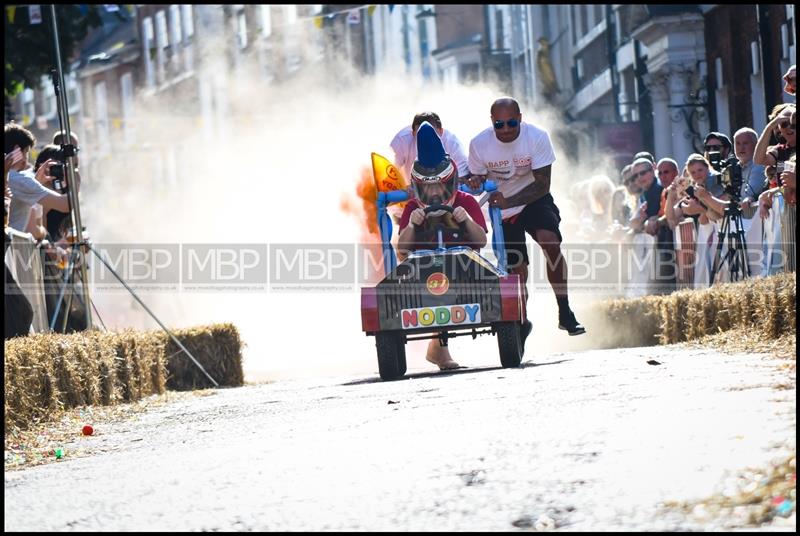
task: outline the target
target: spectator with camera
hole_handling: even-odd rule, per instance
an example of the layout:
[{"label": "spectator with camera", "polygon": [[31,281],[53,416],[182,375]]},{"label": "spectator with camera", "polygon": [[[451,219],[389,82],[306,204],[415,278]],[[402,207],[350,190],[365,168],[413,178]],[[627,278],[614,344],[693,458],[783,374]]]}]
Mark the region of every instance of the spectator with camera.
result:
[{"label": "spectator with camera", "polygon": [[668,194],[668,203],[677,198],[678,202],[672,206],[672,215],[668,218],[672,226],[689,217],[695,220],[697,246],[694,279],[694,286],[705,286],[709,284],[716,239],[716,221],[722,218],[724,210],[724,202],[719,198],[724,195],[723,187],[715,180],[716,174],[711,173],[711,165],[703,155],[694,152],[687,160],[686,169],[692,180],[688,185],[684,179],[674,181],[675,186]]},{"label": "spectator with camera", "polygon": [[[731,142],[727,135],[720,132],[712,131],[705,136],[704,143],[704,156],[712,166],[716,168],[716,162],[719,161],[728,159],[732,148]],[[715,154],[719,152],[719,156]]]},{"label": "spectator with camera", "polygon": [[[775,106],[770,116],[770,120],[759,138],[755,151],[754,158],[756,162],[766,166],[767,174],[771,177],[768,182],[769,188],[761,193],[758,199],[759,213],[763,221],[765,243],[768,251],[764,273],[771,273],[776,265],[781,265],[780,260],[776,260],[770,251],[775,251],[775,245],[782,242],[782,231],[780,221],[784,211],[783,205],[784,201],[791,206],[796,203],[796,189],[790,186],[781,185],[779,181],[787,162],[796,152],[796,107],[792,104],[785,103]],[[781,194],[777,210],[773,210],[775,194]],[[778,143],[770,146],[773,137]]]},{"label": "spectator with camera", "polygon": [[694,153],[687,158],[686,167],[691,178],[691,183],[685,189],[685,195],[674,208],[678,221],[687,216],[695,218],[698,223],[702,225],[715,221],[721,218],[724,212],[724,202],[721,198],[725,195],[724,188],[717,179],[718,174],[713,171],[710,162],[702,155]]},{"label": "spectator with camera", "polygon": [[[54,190],[60,193],[67,194],[66,181],[64,176],[65,170],[65,166],[59,162],[62,149],[57,145],[53,144],[49,144],[42,149],[36,159],[34,166],[34,172],[37,172],[43,166],[49,166],[49,170],[48,174],[54,178],[50,184]],[[49,210],[44,212],[44,218],[46,229],[52,241],[56,241],[67,236],[69,229],[69,224],[70,220],[69,213],[53,210]],[[80,179],[76,168],[76,180]]]},{"label": "spectator with camera", "polygon": [[[776,106],[770,115],[770,119],[759,138],[754,151],[754,161],[758,164],[765,166],[776,165],[787,160],[790,156],[796,152],[796,119],[792,120],[796,109],[793,104],[785,103]],[[770,146],[773,134],[778,143]],[[779,166],[778,173],[782,171]],[[777,186],[773,184],[771,187]]]},{"label": "spectator with camera", "polygon": [[[68,196],[47,187],[56,177],[50,174],[51,167],[59,163],[51,160],[45,162],[35,174],[29,163],[28,158],[36,140],[32,133],[23,127],[13,122],[5,125],[4,136],[5,152],[7,153],[17,148],[21,150],[23,158],[12,166],[8,179],[10,188],[13,195],[10,209],[9,226],[20,231],[25,231],[32,206],[37,203],[41,204],[45,211],[52,210],[66,213],[70,211]],[[79,180],[75,187],[79,189]]]}]

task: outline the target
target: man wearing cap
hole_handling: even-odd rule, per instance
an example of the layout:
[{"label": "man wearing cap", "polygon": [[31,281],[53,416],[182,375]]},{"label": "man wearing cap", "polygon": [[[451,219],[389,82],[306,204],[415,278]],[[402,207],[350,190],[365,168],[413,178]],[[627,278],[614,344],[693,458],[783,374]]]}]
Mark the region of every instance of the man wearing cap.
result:
[{"label": "man wearing cap", "polygon": [[[567,284],[567,266],[561,252],[560,213],[550,192],[551,167],[555,159],[554,149],[546,131],[530,123],[523,123],[519,105],[514,98],[504,97],[493,102],[490,111],[492,125],[472,139],[469,148],[469,170],[474,176],[468,181],[473,189],[488,177],[497,182],[498,190],[491,195],[489,203],[502,209],[503,230],[506,243],[507,265],[510,272],[520,275],[523,285],[527,281],[529,260],[526,249],[526,231],[539,244],[547,258],[547,276],[555,294],[559,310],[559,327],[572,335],[585,334],[585,328],[578,322],[569,306]],[[525,321],[522,333],[523,344],[532,327],[530,321]]]}]

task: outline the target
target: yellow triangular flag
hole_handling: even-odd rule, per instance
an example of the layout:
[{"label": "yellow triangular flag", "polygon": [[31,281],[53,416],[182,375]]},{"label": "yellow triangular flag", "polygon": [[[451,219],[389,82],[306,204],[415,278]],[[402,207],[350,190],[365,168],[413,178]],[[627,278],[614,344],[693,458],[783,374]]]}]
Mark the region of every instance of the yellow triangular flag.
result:
[{"label": "yellow triangular flag", "polygon": [[319,29],[321,29],[323,24],[323,19],[325,18],[321,16],[319,17],[314,17],[313,20],[315,26]]},{"label": "yellow triangular flag", "polygon": [[7,9],[8,19],[9,17],[9,21],[12,25],[14,22],[15,14],[16,10],[16,6],[9,6],[5,9]]},{"label": "yellow triangular flag", "polygon": [[368,10],[368,15],[371,16],[372,16],[377,6],[378,5],[369,5]]},{"label": "yellow triangular flag", "polygon": [[[398,190],[404,190],[408,188],[408,184],[399,169],[386,158],[374,152],[370,154],[372,155],[373,175],[376,187],[379,192],[388,192]],[[399,207],[405,206],[406,201],[398,204]]]}]

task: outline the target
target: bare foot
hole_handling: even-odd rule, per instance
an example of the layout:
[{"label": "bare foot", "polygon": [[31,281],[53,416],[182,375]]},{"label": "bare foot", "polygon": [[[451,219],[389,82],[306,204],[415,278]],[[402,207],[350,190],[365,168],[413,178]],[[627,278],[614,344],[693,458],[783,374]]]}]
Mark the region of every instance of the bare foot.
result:
[{"label": "bare foot", "polygon": [[432,341],[428,348],[426,356],[426,360],[438,366],[440,370],[452,370],[460,367],[461,366],[450,357],[449,350],[445,347],[441,347],[438,343],[438,341]]}]

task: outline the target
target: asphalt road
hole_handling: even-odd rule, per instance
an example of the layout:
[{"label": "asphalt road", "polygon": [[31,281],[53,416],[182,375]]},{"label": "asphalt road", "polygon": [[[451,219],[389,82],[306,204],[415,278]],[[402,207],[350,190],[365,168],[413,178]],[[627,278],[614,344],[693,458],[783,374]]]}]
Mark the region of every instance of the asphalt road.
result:
[{"label": "asphalt road", "polygon": [[[700,521],[676,509],[665,508],[664,502],[700,499],[721,491],[730,475],[749,467],[762,467],[795,451],[796,393],[779,361],[754,355],[722,355],[709,351],[661,347],[554,354],[526,361],[522,369],[478,368],[445,373],[412,372],[407,380],[384,383],[376,375],[282,382],[217,391],[157,408],[130,421],[96,426],[96,435],[65,446],[67,456],[56,463],[5,473],[5,531],[350,530],[364,531],[503,530],[720,530],[734,521],[722,519]],[[69,453],[90,445],[96,454],[71,458]]]}]

